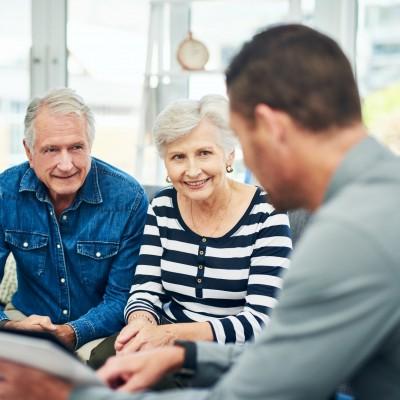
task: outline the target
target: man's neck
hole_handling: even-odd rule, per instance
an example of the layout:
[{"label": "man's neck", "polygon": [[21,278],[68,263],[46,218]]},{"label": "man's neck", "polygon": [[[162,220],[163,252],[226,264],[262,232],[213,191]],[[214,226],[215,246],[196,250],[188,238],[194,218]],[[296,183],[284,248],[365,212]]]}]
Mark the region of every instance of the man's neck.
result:
[{"label": "man's neck", "polygon": [[55,211],[57,216],[61,215],[62,212],[69,207],[70,207],[74,200],[76,196],[77,195],[73,195],[63,196],[58,195],[55,197],[51,196],[51,200]]},{"label": "man's neck", "polygon": [[305,201],[304,207],[314,212],[322,203],[326,192],[334,174],[350,149],[366,137],[366,129],[361,123],[347,128],[340,129],[319,133],[315,133],[307,138],[307,143],[304,147],[303,160],[304,160],[303,177],[301,184],[304,195]]}]

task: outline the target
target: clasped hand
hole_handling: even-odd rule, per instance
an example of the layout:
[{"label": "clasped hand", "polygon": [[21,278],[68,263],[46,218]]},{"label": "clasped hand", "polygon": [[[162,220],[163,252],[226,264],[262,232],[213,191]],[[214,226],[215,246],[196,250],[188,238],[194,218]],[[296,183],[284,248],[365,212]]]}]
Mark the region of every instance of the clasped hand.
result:
[{"label": "clasped hand", "polygon": [[173,343],[176,337],[168,325],[154,325],[144,320],[138,319],[132,321],[126,326],[123,329],[118,336],[115,343],[115,349],[118,354],[125,354],[154,348],[168,345]]}]

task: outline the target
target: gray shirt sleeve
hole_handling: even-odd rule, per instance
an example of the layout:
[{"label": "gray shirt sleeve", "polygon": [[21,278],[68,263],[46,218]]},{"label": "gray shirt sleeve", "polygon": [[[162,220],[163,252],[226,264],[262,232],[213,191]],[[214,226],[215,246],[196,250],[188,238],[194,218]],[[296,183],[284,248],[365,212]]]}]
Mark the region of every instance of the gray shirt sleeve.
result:
[{"label": "gray shirt sleeve", "polygon": [[[387,253],[366,233],[354,226],[345,226],[339,222],[318,222],[317,227],[311,228],[295,253],[293,265],[286,276],[279,304],[274,310],[271,323],[255,343],[249,346],[230,369],[234,357],[229,348],[212,354],[212,347],[199,343],[198,354],[205,352],[203,358],[199,358],[199,368],[203,364],[226,372],[216,385],[208,390],[182,390],[177,392],[151,393],[121,397],[115,395],[106,397],[94,396],[95,392],[77,392],[73,395],[72,400],[88,399],[95,400],[107,399],[176,400],[213,399],[282,400],[324,398],[333,393],[337,386],[354,373],[383,343],[400,321],[398,278],[393,279],[393,274],[399,273],[393,268],[397,260],[388,259]],[[371,379],[371,391],[374,384]]]},{"label": "gray shirt sleeve", "polygon": [[[293,400],[327,398],[342,383],[351,376],[373,355],[399,323],[399,292],[396,287],[399,280],[398,272],[394,280],[394,267],[398,261],[390,259],[388,255],[368,233],[355,226],[347,226],[339,221],[325,222],[319,221],[318,225],[309,231],[294,256],[292,265],[285,278],[280,300],[273,314],[269,328],[255,345],[250,347],[213,390],[210,399],[246,399]],[[371,379],[370,388],[372,393],[376,393],[375,382]]]}]

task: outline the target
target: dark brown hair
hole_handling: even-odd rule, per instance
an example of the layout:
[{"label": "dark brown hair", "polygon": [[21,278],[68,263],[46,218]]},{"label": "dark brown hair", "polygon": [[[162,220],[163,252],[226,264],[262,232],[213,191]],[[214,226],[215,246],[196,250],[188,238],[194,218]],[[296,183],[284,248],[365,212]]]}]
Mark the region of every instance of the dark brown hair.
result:
[{"label": "dark brown hair", "polygon": [[303,25],[293,24],[272,27],[255,35],[250,41],[246,43],[232,61],[226,72],[226,81],[231,101],[231,108],[248,119],[253,121],[255,105],[263,103],[287,113],[302,127],[315,131],[320,131],[335,126],[343,127],[361,120],[361,104],[356,84],[350,63],[336,42],[323,34]]}]

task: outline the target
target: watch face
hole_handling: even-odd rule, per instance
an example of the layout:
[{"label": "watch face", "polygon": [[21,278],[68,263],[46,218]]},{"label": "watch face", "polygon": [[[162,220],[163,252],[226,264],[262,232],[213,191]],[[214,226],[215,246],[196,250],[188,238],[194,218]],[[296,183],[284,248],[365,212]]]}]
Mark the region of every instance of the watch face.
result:
[{"label": "watch face", "polygon": [[182,42],[178,49],[177,55],[178,61],[183,68],[189,70],[199,70],[203,69],[209,58],[209,53],[205,45],[201,42],[190,37]]}]

